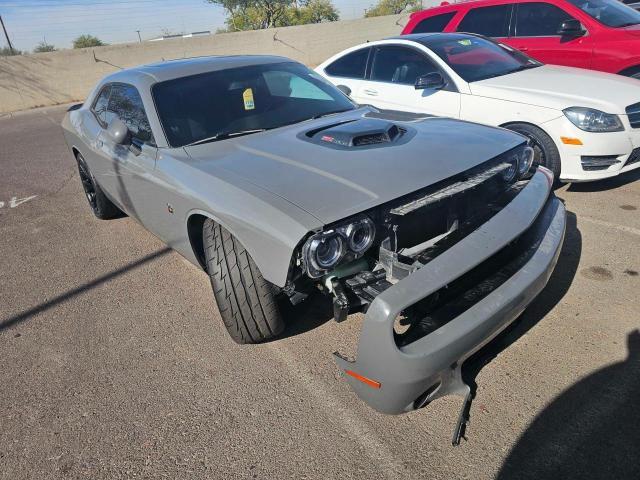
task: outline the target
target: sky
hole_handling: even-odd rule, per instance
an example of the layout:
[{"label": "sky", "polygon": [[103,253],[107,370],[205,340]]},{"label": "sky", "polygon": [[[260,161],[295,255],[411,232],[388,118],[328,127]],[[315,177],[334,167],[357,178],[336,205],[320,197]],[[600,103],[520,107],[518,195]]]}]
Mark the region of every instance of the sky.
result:
[{"label": "sky", "polygon": [[[91,34],[108,43],[138,42],[138,29],[143,40],[160,36],[165,29],[173,33],[211,30],[212,33],[224,25],[225,16],[222,8],[208,3],[203,0],[5,0],[0,0],[0,13],[14,48],[30,51],[40,42],[44,40],[58,48],[71,48],[72,40],[82,34]],[[332,0],[340,13],[341,19],[362,18],[365,9],[371,6],[376,0]],[[3,34],[0,29],[0,48],[7,45]]]}]

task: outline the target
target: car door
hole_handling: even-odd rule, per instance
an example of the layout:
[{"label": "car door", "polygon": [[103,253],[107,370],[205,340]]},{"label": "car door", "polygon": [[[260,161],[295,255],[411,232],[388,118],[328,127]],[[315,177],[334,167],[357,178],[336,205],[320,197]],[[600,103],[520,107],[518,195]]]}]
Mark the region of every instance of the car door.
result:
[{"label": "car door", "polygon": [[527,2],[517,4],[514,16],[513,36],[507,41],[508,44],[538,60],[545,63],[585,68],[590,68],[592,64],[593,50],[593,42],[588,32],[581,36],[562,36],[558,32],[563,22],[576,19],[558,6],[544,2]]},{"label": "car door", "polygon": [[460,95],[451,82],[443,89],[416,89],[415,85],[417,78],[431,73],[438,72],[445,75],[424,53],[415,48],[402,45],[381,45],[374,47],[369,76],[363,83],[357,97],[365,99],[362,103],[366,103],[384,109],[399,110],[457,118],[460,111]]},{"label": "car door", "polygon": [[325,67],[322,74],[328,78],[334,85],[347,87],[350,92],[349,97],[357,103],[365,103],[360,95],[362,84],[365,78],[367,64],[371,49],[371,47],[366,47],[351,52],[337,59]]},{"label": "car door", "polygon": [[479,34],[499,40],[506,40],[509,35],[511,21],[512,17],[513,5],[508,4],[471,8],[467,12],[457,25],[456,31]]},{"label": "car door", "polygon": [[118,83],[112,85],[108,107],[105,113],[105,123],[107,127],[114,118],[118,118],[126,124],[130,133],[130,140],[120,145],[111,140],[106,131],[102,131],[98,138],[100,147],[106,160],[110,165],[110,174],[105,177],[107,191],[125,211],[145,225],[159,207],[154,200],[152,180],[157,154],[154,137],[139,93],[133,85]]}]

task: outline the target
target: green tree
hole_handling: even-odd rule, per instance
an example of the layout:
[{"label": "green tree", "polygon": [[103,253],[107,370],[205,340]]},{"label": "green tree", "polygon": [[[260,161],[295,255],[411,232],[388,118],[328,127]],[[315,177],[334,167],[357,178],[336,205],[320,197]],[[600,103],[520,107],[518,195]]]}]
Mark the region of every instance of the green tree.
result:
[{"label": "green tree", "polygon": [[226,22],[227,28],[223,31],[238,31],[270,28],[338,20],[339,14],[330,0],[304,0],[300,1],[290,0],[207,0],[207,2],[221,6],[225,9],[227,16]]},{"label": "green tree", "polygon": [[399,14],[406,11],[410,11],[411,12],[421,10],[421,2],[418,0],[379,0],[379,2],[365,13],[365,17],[375,17],[379,16]]},{"label": "green tree", "polygon": [[45,42],[47,41],[42,41],[38,43],[38,45],[34,48],[33,52],[36,53],[51,52],[56,51],[56,48],[52,45]]},{"label": "green tree", "polygon": [[13,51],[7,46],[8,47],[4,47],[0,48],[0,56],[10,56],[21,55],[24,53],[23,52],[19,50],[14,48]]},{"label": "green tree", "polygon": [[76,49],[101,46],[107,45],[97,37],[87,34],[83,34],[73,40],[73,48]]}]

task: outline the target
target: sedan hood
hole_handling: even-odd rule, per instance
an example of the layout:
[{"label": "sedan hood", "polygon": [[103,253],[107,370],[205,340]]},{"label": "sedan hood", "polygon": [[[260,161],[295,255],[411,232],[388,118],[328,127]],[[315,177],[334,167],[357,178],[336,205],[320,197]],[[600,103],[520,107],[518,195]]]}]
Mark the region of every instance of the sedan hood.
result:
[{"label": "sedan hood", "polygon": [[381,115],[368,109],[360,109],[355,111],[242,137],[185,148],[193,160],[193,166],[206,174],[242,179],[286,200],[314,216],[326,225],[415,191],[462,172],[499,155],[523,142],[524,138],[506,130],[455,120],[431,117],[409,122],[397,121],[397,115],[387,121],[407,131],[406,138],[401,141],[367,147],[343,148],[327,142],[328,135],[322,136],[324,142],[311,140],[309,132],[316,133],[343,124],[351,124],[374,112],[380,120]]},{"label": "sedan hood", "polygon": [[488,97],[561,110],[573,106],[588,107],[614,114],[625,114],[625,107],[640,101],[640,84],[637,80],[617,75],[576,68],[545,65],[540,67],[494,78],[471,83],[470,87],[473,95]]}]

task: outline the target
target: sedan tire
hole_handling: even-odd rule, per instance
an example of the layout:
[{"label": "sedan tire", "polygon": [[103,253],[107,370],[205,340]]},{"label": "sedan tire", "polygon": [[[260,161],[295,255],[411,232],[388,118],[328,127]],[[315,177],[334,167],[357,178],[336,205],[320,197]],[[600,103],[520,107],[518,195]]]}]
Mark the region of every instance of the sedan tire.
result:
[{"label": "sedan tire", "polygon": [[534,166],[541,165],[547,168],[553,172],[555,185],[559,184],[561,169],[561,158],[557,147],[552,138],[539,128],[529,124],[523,123],[513,123],[506,125],[506,128],[521,134],[529,138],[531,146],[534,150]]},{"label": "sedan tire", "polygon": [[77,153],[76,158],[78,165],[79,174],[85,194],[91,209],[95,216],[100,219],[111,219],[123,216],[123,212],[108,199],[91,173],[87,164],[82,154]]},{"label": "sedan tire", "polygon": [[234,341],[240,344],[249,344],[258,343],[274,338],[284,330],[285,324],[278,305],[279,289],[264,279],[250,255],[237,239],[225,229],[210,219],[206,219],[203,228],[203,242],[207,268],[216,301],[225,326]]}]

